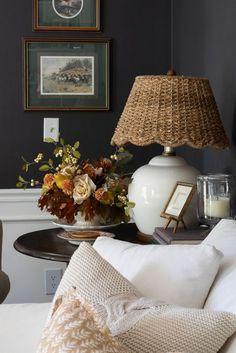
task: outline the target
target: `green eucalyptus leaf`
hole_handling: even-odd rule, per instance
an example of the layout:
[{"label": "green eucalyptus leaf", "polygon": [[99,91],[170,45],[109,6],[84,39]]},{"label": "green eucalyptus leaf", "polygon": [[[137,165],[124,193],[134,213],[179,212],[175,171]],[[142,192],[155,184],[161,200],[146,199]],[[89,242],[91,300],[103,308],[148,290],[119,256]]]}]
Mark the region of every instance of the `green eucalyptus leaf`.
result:
[{"label": "green eucalyptus leaf", "polygon": [[120,147],[118,150],[119,154],[120,153],[126,152],[125,151],[124,147]]},{"label": "green eucalyptus leaf", "polygon": [[124,210],[125,210],[125,214],[128,218],[129,214],[129,209],[130,211],[129,207],[125,207]]},{"label": "green eucalyptus leaf", "polygon": [[60,143],[63,147],[65,143],[63,138],[60,138]]},{"label": "green eucalyptus leaf", "polygon": [[134,208],[135,207],[135,203],[134,202],[130,202],[130,200],[127,204],[129,208]]},{"label": "green eucalyptus leaf", "polygon": [[74,145],[74,148],[77,149],[79,148],[80,144],[79,140],[78,142],[77,140]]},{"label": "green eucalyptus leaf", "polygon": [[133,157],[133,156],[129,151],[125,150],[124,152],[120,153],[117,154],[117,159],[116,163],[119,165],[124,165],[128,163]]},{"label": "green eucalyptus leaf", "polygon": [[17,188],[22,188],[24,185],[25,184],[21,182],[17,182],[16,185]]},{"label": "green eucalyptus leaf", "polygon": [[50,158],[48,161],[49,166],[52,167],[53,165],[53,160]]},{"label": "green eucalyptus leaf", "polygon": [[39,167],[39,171],[46,171],[50,170],[50,166],[45,164]]},{"label": "green eucalyptus leaf", "polygon": [[45,137],[43,141],[47,143],[53,143],[57,142],[53,139],[49,137],[46,138]]},{"label": "green eucalyptus leaf", "polygon": [[77,151],[73,151],[73,156],[77,158],[80,158],[81,154]]},{"label": "green eucalyptus leaf", "polygon": [[21,182],[25,182],[24,178],[23,177],[19,175],[18,180]]}]

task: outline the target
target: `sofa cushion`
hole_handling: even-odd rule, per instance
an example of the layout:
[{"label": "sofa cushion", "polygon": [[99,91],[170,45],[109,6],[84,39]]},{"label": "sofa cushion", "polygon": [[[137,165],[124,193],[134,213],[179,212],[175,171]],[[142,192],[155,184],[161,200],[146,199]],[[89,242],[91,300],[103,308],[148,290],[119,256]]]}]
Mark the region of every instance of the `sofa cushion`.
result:
[{"label": "sofa cushion", "polygon": [[[101,257],[89,243],[82,243],[76,252],[73,262],[69,264],[65,278],[63,277],[60,291],[65,293],[68,289],[68,283],[72,281],[72,285],[77,286],[76,290],[80,298],[86,301],[90,301],[99,316],[102,323],[107,322],[112,332],[127,349],[137,353],[177,352],[200,353],[216,353],[227,339],[236,329],[236,316],[230,313],[214,312],[201,309],[194,309],[178,307],[161,302],[155,299],[142,298],[142,295],[105,260]],[[78,315],[78,302],[66,309],[62,307],[62,312],[57,310],[58,296],[52,314],[51,322],[56,325],[61,322],[70,329],[70,324],[77,330],[74,320]],[[70,311],[72,323],[68,317],[68,326],[64,319],[65,309]],[[53,321],[55,311],[56,321]],[[132,315],[135,315],[135,321],[133,321]],[[67,336],[67,331],[61,334]],[[73,272],[73,279],[69,278]],[[77,346],[79,352],[81,347]]]},{"label": "sofa cushion", "polygon": [[71,288],[65,295],[59,297],[55,303],[53,316],[44,331],[38,348],[37,353],[60,353],[64,352],[69,353],[83,353],[87,352],[92,353],[128,353],[128,349],[125,349],[117,339],[113,338],[107,326],[103,323],[92,306],[77,294],[76,289]]},{"label": "sofa cushion", "polygon": [[35,303],[31,304],[0,304],[0,352],[3,353],[32,353],[36,352],[37,347],[40,340],[45,323],[51,303]]},{"label": "sofa cushion", "polygon": [[58,287],[54,297],[51,310],[48,319],[50,319],[54,305],[58,296],[65,294],[70,287],[76,287],[79,294],[86,300],[95,305],[104,301],[109,296],[116,295],[124,293],[129,294],[127,293],[139,294],[136,288],[118,272],[114,268],[113,266],[103,259],[89,243],[83,242],[74,253]]},{"label": "sofa cushion", "polygon": [[157,245],[140,245],[108,238],[104,237],[99,237],[93,245],[100,255],[111,264],[126,278],[145,296],[166,301],[166,302],[189,307],[202,308],[210,288],[218,270],[222,255],[216,248],[208,245],[171,245],[167,246]]},{"label": "sofa cushion", "polygon": [[207,244],[214,245],[218,249],[224,254],[216,279],[207,299],[204,307],[219,310],[223,310],[232,312],[236,313],[236,244],[236,221],[224,219],[219,222],[213,229],[206,239],[202,243]]},{"label": "sofa cushion", "polygon": [[[215,226],[203,243],[213,245],[224,254],[217,277],[205,303],[205,308],[216,310],[222,310],[231,312],[236,314],[236,241],[236,221],[227,219],[223,219]],[[234,335],[221,352],[234,353],[236,352],[236,335]]]}]

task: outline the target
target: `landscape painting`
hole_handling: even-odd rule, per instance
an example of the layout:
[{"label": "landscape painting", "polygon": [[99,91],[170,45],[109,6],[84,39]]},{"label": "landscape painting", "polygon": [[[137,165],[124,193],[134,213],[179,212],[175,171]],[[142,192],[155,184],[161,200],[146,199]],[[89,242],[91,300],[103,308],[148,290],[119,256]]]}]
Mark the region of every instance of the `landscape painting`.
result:
[{"label": "landscape painting", "polygon": [[40,56],[40,91],[41,95],[94,95],[94,56]]},{"label": "landscape painting", "polygon": [[73,111],[105,111],[109,110],[110,64],[109,66],[110,46],[110,40],[103,38],[84,38],[76,39],[75,37],[71,38],[43,38],[24,38],[24,109],[27,111],[60,111],[64,110]]},{"label": "landscape painting", "polygon": [[52,0],[52,4],[53,8],[57,15],[63,18],[70,19],[75,17],[79,15],[83,8],[83,0]]}]

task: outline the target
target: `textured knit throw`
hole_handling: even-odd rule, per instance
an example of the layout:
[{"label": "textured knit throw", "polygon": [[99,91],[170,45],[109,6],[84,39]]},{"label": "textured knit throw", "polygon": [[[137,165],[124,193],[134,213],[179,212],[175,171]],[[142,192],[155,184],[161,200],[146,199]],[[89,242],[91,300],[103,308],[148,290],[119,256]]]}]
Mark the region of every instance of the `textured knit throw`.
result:
[{"label": "textured knit throw", "polygon": [[106,315],[106,322],[113,335],[117,337],[124,345],[134,352],[139,353],[164,353],[168,352],[201,353],[214,353],[218,352],[225,342],[236,330],[236,316],[231,313],[201,309],[197,309],[187,308],[170,305],[146,298],[138,298],[132,294],[109,297],[103,305]]}]

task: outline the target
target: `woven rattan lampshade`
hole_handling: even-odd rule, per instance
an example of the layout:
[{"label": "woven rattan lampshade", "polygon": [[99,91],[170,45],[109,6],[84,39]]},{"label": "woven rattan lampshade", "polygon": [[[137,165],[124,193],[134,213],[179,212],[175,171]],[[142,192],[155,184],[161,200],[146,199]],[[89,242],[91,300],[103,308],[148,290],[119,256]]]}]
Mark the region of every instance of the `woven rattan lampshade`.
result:
[{"label": "woven rattan lampshade", "polygon": [[176,147],[184,144],[197,148],[209,147],[222,148],[227,148],[229,143],[222,124],[214,97],[208,80],[203,78],[178,76],[137,76],[120,119],[112,139],[112,143],[119,146],[129,142],[135,145],[143,146],[154,143],[158,143],[164,146]]}]

